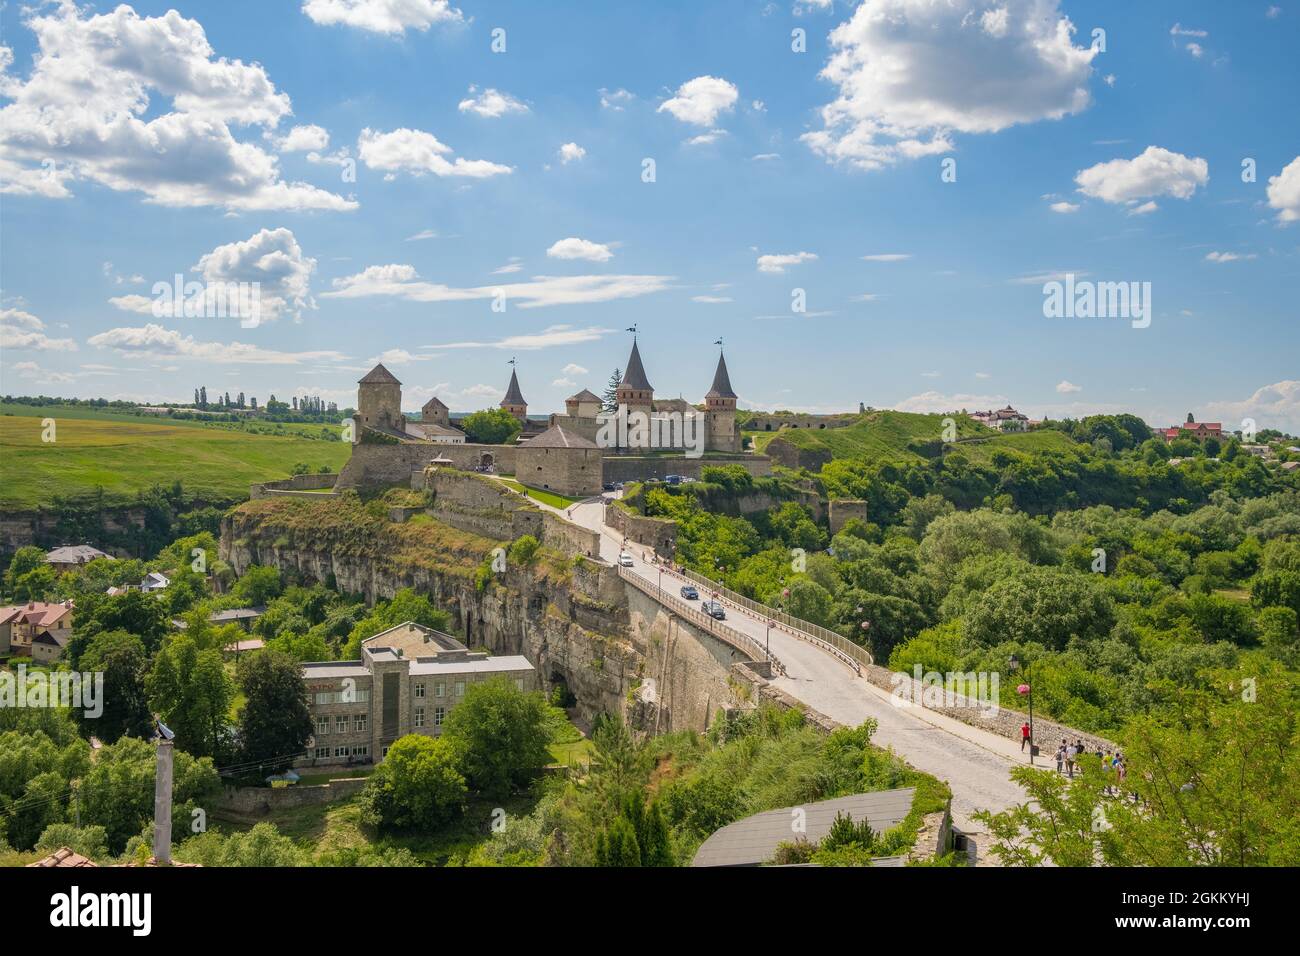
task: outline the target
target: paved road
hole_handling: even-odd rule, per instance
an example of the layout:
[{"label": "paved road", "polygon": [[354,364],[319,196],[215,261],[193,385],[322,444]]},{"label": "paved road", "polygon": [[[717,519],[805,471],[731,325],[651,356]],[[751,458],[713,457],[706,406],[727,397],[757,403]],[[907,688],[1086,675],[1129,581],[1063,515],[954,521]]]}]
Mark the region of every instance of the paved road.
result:
[{"label": "paved road", "polygon": [[[859,677],[842,661],[812,644],[774,628],[769,631],[765,618],[724,600],[729,625],[756,639],[761,645],[770,640],[771,652],[786,666],[787,675],[772,682],[808,706],[844,724],[855,726],[870,716],[878,722],[873,742],[892,748],[915,767],[947,781],[953,791],[954,824],[965,833],[978,834],[983,828],[970,818],[975,809],[1001,810],[1026,800],[1025,792],[1008,778],[1011,767],[1028,761],[1015,742],[921,708],[903,707],[887,692]],[[604,525],[604,501],[588,501],[564,511],[574,523],[601,532],[601,558],[616,563],[623,542],[616,532]],[[630,544],[634,572],[676,596],[682,583],[692,583],[654,564],[648,547]]]}]

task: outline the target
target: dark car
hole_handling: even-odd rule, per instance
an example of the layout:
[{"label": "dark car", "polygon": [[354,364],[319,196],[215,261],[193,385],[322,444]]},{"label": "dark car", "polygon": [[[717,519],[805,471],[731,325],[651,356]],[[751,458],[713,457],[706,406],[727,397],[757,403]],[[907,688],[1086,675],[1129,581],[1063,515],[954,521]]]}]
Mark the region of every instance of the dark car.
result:
[{"label": "dark car", "polygon": [[680,592],[682,597],[688,600],[697,600],[699,596],[697,589],[693,586],[685,585],[681,587]]},{"label": "dark car", "polygon": [[725,610],[719,602],[715,601],[708,601],[701,605],[702,609],[712,617],[719,620],[724,620],[726,617]]},{"label": "dark car", "polygon": [[682,484],[683,476],[677,475],[667,475],[664,480],[670,485],[677,485]]},{"label": "dark car", "polygon": [[611,492],[616,490],[614,483],[604,483],[602,487],[603,487],[603,491]]}]

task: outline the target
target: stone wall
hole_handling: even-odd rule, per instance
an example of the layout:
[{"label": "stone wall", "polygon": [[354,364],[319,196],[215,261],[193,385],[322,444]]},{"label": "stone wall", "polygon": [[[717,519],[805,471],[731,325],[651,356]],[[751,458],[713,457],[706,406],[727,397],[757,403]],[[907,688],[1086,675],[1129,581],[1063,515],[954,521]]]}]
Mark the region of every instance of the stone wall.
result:
[{"label": "stone wall", "polygon": [[819,472],[822,466],[832,460],[832,452],[826,448],[804,449],[778,436],[773,438],[764,449],[765,455],[778,464],[791,469],[806,469],[811,472]]},{"label": "stone wall", "polygon": [[[946,695],[943,703],[926,703],[923,690],[912,676],[902,672],[894,672],[877,664],[862,667],[862,676],[875,685],[891,692],[902,687],[915,704],[989,732],[1017,741],[1021,740],[1021,728],[1028,718],[1027,713],[1003,707],[994,712],[977,702],[955,694],[951,706]],[[1088,751],[1119,749],[1114,742],[1094,734],[1081,731],[1036,715],[1033,722],[1034,736],[1044,758],[1052,758],[1063,737],[1073,743],[1082,738]],[[939,690],[935,689],[930,693],[937,694]]]},{"label": "stone wall", "polygon": [[743,427],[745,431],[777,431],[783,428],[791,428],[820,430],[845,427],[855,424],[860,418],[858,414],[844,413],[836,415],[824,415],[797,413],[756,413],[749,418]]},{"label": "stone wall", "polygon": [[341,471],[335,486],[338,490],[351,489],[374,489],[392,486],[407,486],[413,472],[422,471],[435,457],[448,459],[453,463],[450,467],[471,472],[486,456],[490,456],[496,472],[504,475],[515,471],[517,447],[512,445],[444,444],[425,442],[391,443],[358,443],[353,445],[351,458]]},{"label": "stone wall", "polygon": [[297,475],[287,479],[260,483],[250,485],[250,501],[279,494],[290,494],[296,492],[306,492],[315,493],[323,489],[333,489],[340,475],[327,473]]},{"label": "stone wall", "polygon": [[599,556],[599,532],[576,525],[549,511],[542,510],[503,484],[487,477],[470,472],[441,469],[428,477],[427,486],[435,494],[430,514],[438,520],[453,527],[500,541],[510,541],[529,533],[545,545],[568,555]]},{"label": "stone wall", "polygon": [[527,485],[569,496],[584,497],[600,494],[602,487],[602,452],[599,448],[579,447],[530,447],[526,444],[519,449],[516,458],[517,465],[516,478]]},{"label": "stone wall", "polygon": [[829,524],[832,535],[838,533],[849,520],[855,518],[863,522],[869,522],[868,513],[869,502],[857,499],[834,499],[829,502]]},{"label": "stone wall", "polygon": [[631,542],[651,547],[662,557],[672,558],[675,554],[669,543],[675,542],[677,535],[677,526],[674,520],[652,517],[640,516],[612,501],[605,504],[605,523]]},{"label": "stone wall", "polygon": [[699,478],[704,467],[720,465],[739,464],[755,477],[771,474],[771,460],[765,456],[742,454],[732,456],[706,455],[700,458],[668,456],[606,455],[603,460],[603,474],[605,483],[637,481],[653,477],[662,479],[674,474],[695,478]]},{"label": "stone wall", "polygon": [[216,798],[213,810],[243,816],[264,816],[274,811],[318,805],[345,799],[359,793],[366,785],[367,779],[363,777],[334,779],[322,785],[310,786],[291,786],[279,788],[265,787],[223,787],[221,794]]}]

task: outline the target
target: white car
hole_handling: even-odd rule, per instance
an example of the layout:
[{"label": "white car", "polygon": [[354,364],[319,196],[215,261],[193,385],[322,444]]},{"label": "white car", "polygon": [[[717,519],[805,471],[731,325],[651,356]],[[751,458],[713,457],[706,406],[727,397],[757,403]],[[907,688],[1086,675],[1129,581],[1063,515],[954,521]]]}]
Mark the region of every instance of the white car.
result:
[{"label": "white car", "polygon": [[627,567],[633,567],[633,557],[628,553],[622,550],[618,557],[618,562],[620,566]]}]

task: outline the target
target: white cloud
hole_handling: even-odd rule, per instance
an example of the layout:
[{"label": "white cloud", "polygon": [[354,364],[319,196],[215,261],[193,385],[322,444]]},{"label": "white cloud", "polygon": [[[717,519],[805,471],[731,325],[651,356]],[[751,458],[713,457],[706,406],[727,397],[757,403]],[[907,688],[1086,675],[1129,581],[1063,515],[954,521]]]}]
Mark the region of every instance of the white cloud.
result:
[{"label": "white cloud", "polygon": [[1291,434],[1300,433],[1300,380],[1284,380],[1257,389],[1250,397],[1242,401],[1222,401],[1209,403],[1206,408],[1206,418],[1212,416],[1224,422],[1226,428],[1230,430],[1239,429],[1242,418],[1254,418],[1258,429],[1275,428]]},{"label": "white cloud", "polygon": [[434,24],[463,22],[463,14],[446,0],[305,0],[301,11],[319,25],[344,25],[371,32],[393,35],[412,28],[423,32]]},{"label": "white cloud", "polygon": [[92,347],[117,350],[121,354],[184,358],[219,364],[265,364],[294,365],[310,362],[346,360],[346,356],[339,352],[326,350],[295,352],[285,352],[266,349],[240,342],[229,343],[203,342],[156,324],[151,323],[142,327],[119,327],[90,337],[87,341]]},{"label": "white cloud", "polygon": [[1204,38],[1208,36],[1208,31],[1197,29],[1184,28],[1180,23],[1175,23],[1170,30],[1170,36],[1187,36],[1191,37]]},{"label": "white cloud", "polygon": [[437,357],[433,355],[417,355],[403,348],[394,348],[385,351],[379,355],[367,360],[366,365],[371,366],[381,364],[398,366],[417,361],[427,361]]},{"label": "white cloud", "polygon": [[389,264],[369,267],[354,275],[333,280],[333,291],[322,293],[321,297],[346,299],[385,296],[420,302],[448,302],[492,299],[501,294],[521,308],[600,303],[650,294],[668,289],[674,277],[654,275],[619,275],[535,276],[529,281],[491,286],[460,288],[420,280],[413,266],[404,264]]},{"label": "white cloud", "polygon": [[1296,156],[1278,175],[1269,178],[1267,192],[1269,207],[1278,210],[1277,220],[1281,223],[1288,223],[1300,220],[1300,156]]},{"label": "white cloud", "polygon": [[1193,42],[1188,42],[1185,46],[1186,50],[1195,58],[1201,58],[1204,54],[1204,49],[1199,43]]},{"label": "white cloud", "polygon": [[1230,252],[1224,252],[1212,251],[1205,256],[1205,261],[1216,263],[1226,263],[1236,261],[1253,259],[1257,258],[1257,254],[1242,254]]},{"label": "white cloud", "polygon": [[602,88],[598,91],[600,95],[600,104],[602,108],[618,112],[625,110],[625,105],[635,99],[635,95],[622,88],[612,91]]},{"label": "white cloud", "polygon": [[[273,230],[263,229],[248,239],[219,246],[204,255],[190,271],[201,275],[203,289],[197,294],[200,300],[212,306],[230,283],[257,283],[258,321],[272,321],[286,315],[300,322],[303,311],[317,307],[310,293],[310,281],[317,260],[305,256],[293,232],[287,228],[281,227]],[[194,305],[187,310],[182,303],[175,303],[170,294],[161,298],[163,311],[155,312],[155,298],[135,294],[110,298],[110,303],[120,309],[161,318],[182,316],[189,311],[215,315],[215,307],[203,307],[194,295],[186,298]],[[237,309],[226,314],[240,315]]]},{"label": "white cloud", "polygon": [[512,257],[507,263],[493,270],[492,274],[496,275],[517,273],[522,270],[522,266],[518,257]]},{"label": "white cloud", "polygon": [[273,139],[280,152],[315,151],[327,149],[329,142],[329,134],[324,128],[314,124],[293,126],[284,137]]},{"label": "white cloud", "polygon": [[1268,7],[1265,13],[1265,16],[1270,19],[1275,19],[1281,15],[1283,9],[1278,6],[1274,5]]},{"label": "white cloud", "polygon": [[613,257],[613,253],[607,244],[603,244],[576,237],[569,237],[553,243],[546,251],[548,257],[565,260],[584,260],[596,262],[605,262]]},{"label": "white cloud", "polygon": [[1150,201],[1139,204],[1135,201],[1131,201],[1127,215],[1134,216],[1146,215],[1155,212],[1159,208],[1156,202]]},{"label": "white cloud", "polygon": [[816,254],[801,251],[797,253],[787,254],[768,254],[760,255],[757,260],[758,271],[777,274],[784,273],[788,266],[800,264],[806,261],[812,261],[818,258]]},{"label": "white cloud", "polygon": [[699,126],[712,127],[720,113],[731,111],[738,98],[738,88],[726,79],[705,75],[693,79],[681,85],[673,97],[663,102],[658,108],[658,112],[668,112],[681,121]]},{"label": "white cloud", "polygon": [[720,304],[729,303],[733,301],[732,297],[725,296],[703,295],[696,295],[691,297],[691,301],[704,304]]},{"label": "white cloud", "polygon": [[1008,399],[1001,395],[984,395],[964,393],[945,394],[934,390],[930,390],[907,398],[895,404],[893,408],[899,411],[922,413],[935,413],[955,411],[963,408],[974,410],[1000,407],[1008,403]]},{"label": "white cloud", "polygon": [[577,328],[567,325],[556,325],[545,328],[541,333],[518,334],[491,341],[462,341],[422,347],[428,349],[463,349],[486,348],[528,351],[554,347],[578,345],[599,340],[603,336],[613,333],[613,329],[597,327]]},{"label": "white cloud", "polygon": [[[488,88],[473,96],[460,101],[457,108],[462,112],[472,112],[484,118],[497,118],[512,113],[526,113],[530,111],[527,105],[507,93],[503,93],[493,88]],[[476,87],[471,85],[468,92],[472,94],[476,92]]]},{"label": "white cloud", "polygon": [[907,260],[911,258],[911,254],[891,253],[886,254],[871,254],[860,257],[862,260],[870,262],[880,262],[887,263]]},{"label": "white cloud", "polygon": [[13,363],[10,368],[22,378],[31,381],[37,381],[43,384],[66,384],[76,381],[79,376],[75,374],[55,371],[43,368],[38,363],[29,361]]},{"label": "white cloud", "polygon": [[425,229],[406,238],[404,241],[422,241],[435,238],[438,238],[438,234],[433,229]]},{"label": "white cloud", "polygon": [[586,149],[573,142],[569,142],[562,145],[557,154],[563,164],[567,164],[574,161],[578,161],[584,158],[586,154]]},{"label": "white cloud", "polygon": [[751,156],[751,161],[756,161],[760,162],[776,160],[780,159],[780,153],[762,153]]},{"label": "white cloud", "polygon": [[418,176],[429,172],[440,177],[482,178],[511,173],[511,167],[484,160],[468,160],[458,157],[451,161],[448,157],[452,150],[428,132],[406,128],[401,128],[385,133],[366,128],[361,132],[358,142],[358,156],[367,167],[393,173],[404,171]]},{"label": "white cloud", "polygon": [[561,371],[566,376],[570,375],[579,376],[588,374],[588,369],[574,363],[570,363],[565,365]]},{"label": "white cloud", "polygon": [[1073,204],[1066,201],[1059,201],[1051,204],[1049,207],[1053,212],[1061,214],[1069,214],[1077,212],[1081,207],[1077,204]]},{"label": "white cloud", "polygon": [[578,383],[567,378],[562,377],[554,379],[551,383],[552,387],[569,388],[577,387]]},{"label": "white cloud", "polygon": [[929,371],[925,371],[920,373],[921,377],[932,378],[936,378],[940,377],[941,373],[939,371],[931,370]]},{"label": "white cloud", "polygon": [[1022,275],[1011,280],[1012,284],[1023,285],[1042,285],[1048,282],[1059,281],[1065,281],[1067,275],[1072,275],[1077,279],[1089,276],[1088,272],[1080,270],[1057,270]]},{"label": "white cloud", "polygon": [[1161,196],[1189,199],[1198,187],[1208,183],[1208,164],[1204,158],[1192,158],[1155,146],[1148,146],[1145,151],[1132,159],[1117,159],[1095,165],[1077,172],[1075,180],[1082,194],[1111,203],[1120,203]]},{"label": "white cloud", "polygon": [[355,210],[357,203],[306,183],[281,180],[276,157],[256,144],[236,139],[230,127],[260,126],[271,132],[292,111],[289,96],[277,90],[262,66],[216,55],[200,23],[174,12],[144,19],[124,3],[105,15],[92,15],[69,2],[42,16],[40,7],[26,8],[24,23],[35,35],[37,49],[27,81],[5,73],[0,79],[0,92],[11,102],[0,110],[0,191],[57,198],[70,197],[69,185],[83,179],[116,191],[141,192],[148,202],[171,207],[218,206],[234,210]]},{"label": "white cloud", "polygon": [[44,351],[77,351],[77,345],[73,339],[51,339],[44,333],[45,325],[43,321],[29,312],[12,308],[0,308],[0,349]]},{"label": "white cloud", "polygon": [[1076,393],[1082,391],[1082,387],[1072,383],[1067,380],[1063,380],[1054,387],[1057,393],[1065,394]]},{"label": "white cloud", "polygon": [[954,149],[950,133],[991,133],[1018,124],[1058,118],[1084,110],[1091,102],[1087,85],[1095,50],[1073,45],[1074,25],[1058,9],[1058,0],[1005,0],[993,8],[984,0],[879,0],[859,5],[850,19],[830,32],[832,54],[820,75],[840,88],[838,97],[820,110],[824,129],[804,134],[801,139],[824,158],[867,170]]},{"label": "white cloud", "polygon": [[692,137],[685,141],[687,146],[707,145],[711,144],[728,135],[726,130],[718,129],[712,129],[704,133]]}]

